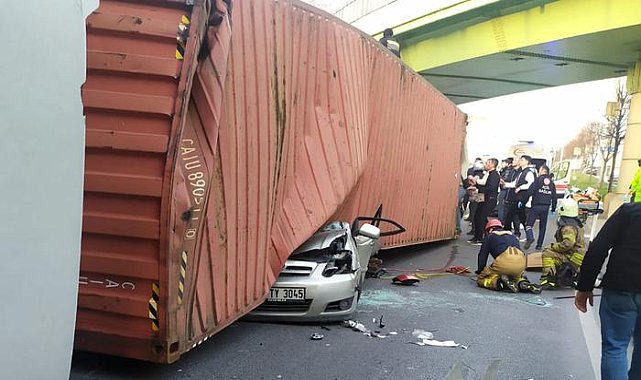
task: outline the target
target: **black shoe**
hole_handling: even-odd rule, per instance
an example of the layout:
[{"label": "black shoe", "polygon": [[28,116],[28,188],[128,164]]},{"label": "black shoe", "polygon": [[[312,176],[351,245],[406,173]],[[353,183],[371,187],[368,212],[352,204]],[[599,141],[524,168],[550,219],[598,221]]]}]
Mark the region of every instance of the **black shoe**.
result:
[{"label": "black shoe", "polygon": [[532,240],[528,239],[524,244],[524,246],[523,246],[525,250],[529,249],[533,242],[534,242],[533,238]]},{"label": "black shoe", "polygon": [[546,290],[552,290],[557,288],[558,286],[554,280],[551,280],[546,277],[542,277],[540,281],[540,285],[541,289]]},{"label": "black shoe", "polygon": [[466,241],[469,242],[467,243],[474,245],[481,245],[482,243],[483,242],[475,239],[471,239]]},{"label": "black shoe", "polygon": [[518,283],[518,287],[520,291],[525,292],[530,292],[536,294],[540,294],[542,289],[541,290],[541,286],[537,284],[533,284],[526,280],[525,280]]},{"label": "black shoe", "polygon": [[501,278],[497,280],[497,286],[498,290],[515,293],[518,293],[519,289],[517,285],[512,281],[506,278]]},{"label": "black shoe", "polygon": [[542,251],[542,246],[537,246],[536,245],[535,250],[540,251]]}]

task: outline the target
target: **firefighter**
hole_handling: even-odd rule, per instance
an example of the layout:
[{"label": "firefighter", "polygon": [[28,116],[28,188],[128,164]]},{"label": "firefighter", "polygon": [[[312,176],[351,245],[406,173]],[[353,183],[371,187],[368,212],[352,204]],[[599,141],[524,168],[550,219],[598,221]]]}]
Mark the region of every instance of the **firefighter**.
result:
[{"label": "firefighter", "polygon": [[[526,258],[524,253],[520,250],[519,241],[511,232],[503,230],[503,225],[501,221],[497,219],[492,219],[486,223],[485,230],[487,234],[480,249],[478,256],[478,270],[474,273],[478,274],[477,285],[484,288],[495,290],[513,292],[531,292],[537,294],[542,291],[538,284],[532,284],[524,275],[524,271],[526,267]],[[492,255],[494,261],[490,266],[486,266],[488,255]]]},{"label": "firefighter", "polygon": [[558,228],[555,234],[555,242],[543,251],[542,256],[542,273],[540,285],[545,289],[554,289],[560,286],[576,286],[576,281],[584,256],[586,247],[582,222],[578,218],[578,204],[573,198],[565,198],[559,202],[558,212],[559,218],[557,223]]}]

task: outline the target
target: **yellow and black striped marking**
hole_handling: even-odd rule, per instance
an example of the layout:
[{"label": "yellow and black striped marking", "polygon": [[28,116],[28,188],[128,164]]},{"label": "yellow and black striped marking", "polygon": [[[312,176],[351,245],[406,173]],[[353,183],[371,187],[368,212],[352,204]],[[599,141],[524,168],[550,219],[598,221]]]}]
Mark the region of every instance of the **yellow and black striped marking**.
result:
[{"label": "yellow and black striped marking", "polygon": [[182,304],[183,300],[184,290],[184,285],[186,276],[187,260],[187,252],[183,250],[181,254],[180,269],[179,287],[178,294],[178,300],[179,304]]},{"label": "yellow and black striped marking", "polygon": [[183,60],[185,52],[186,43],[188,35],[190,24],[190,20],[186,15],[182,15],[181,22],[178,27],[177,37],[176,58],[178,60]]},{"label": "yellow and black striped marking", "polygon": [[159,331],[158,314],[159,290],[159,285],[156,283],[152,283],[152,295],[149,301],[149,317],[151,320],[151,327],[153,331]]}]

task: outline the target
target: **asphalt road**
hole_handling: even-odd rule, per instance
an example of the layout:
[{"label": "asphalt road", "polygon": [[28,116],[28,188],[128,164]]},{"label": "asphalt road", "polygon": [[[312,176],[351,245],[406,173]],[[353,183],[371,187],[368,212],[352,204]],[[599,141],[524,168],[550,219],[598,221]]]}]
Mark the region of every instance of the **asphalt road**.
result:
[{"label": "asphalt road", "polygon": [[[237,322],[199,347],[186,354],[173,365],[159,365],[89,353],[75,352],[70,379],[369,379],[487,379],[572,379],[589,380],[595,378],[592,362],[599,355],[598,325],[595,313],[579,316],[571,298],[558,300],[554,297],[574,295],[571,289],[544,292],[540,295],[502,293],[478,288],[471,277],[447,274],[428,277],[418,285],[406,287],[392,285],[389,279],[368,279],[355,319],[384,334],[397,332],[384,338],[372,338],[338,324],[312,324],[304,325]],[[457,240],[386,251],[381,254],[385,267],[407,273],[462,264],[475,270],[477,247],[467,244],[464,236]],[[432,332],[436,340],[452,340],[467,348],[455,348],[420,346],[408,343],[418,340],[411,335],[416,328]],[[382,315],[386,325],[382,330],[372,321]],[[312,333],[324,334],[324,339],[316,341],[309,339]],[[555,221],[550,221],[547,241],[551,240]],[[532,281],[539,281],[539,272],[527,272]]]}]

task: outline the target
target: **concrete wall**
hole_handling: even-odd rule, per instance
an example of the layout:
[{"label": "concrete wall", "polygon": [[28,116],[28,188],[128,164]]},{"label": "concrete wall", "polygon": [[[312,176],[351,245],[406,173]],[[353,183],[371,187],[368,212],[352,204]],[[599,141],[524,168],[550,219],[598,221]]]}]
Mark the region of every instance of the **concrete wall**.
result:
[{"label": "concrete wall", "polygon": [[0,35],[4,36],[3,56],[0,73],[0,130],[2,134],[0,141],[0,252],[3,271],[0,290],[0,338],[0,379],[63,379],[69,376],[75,317],[80,249],[84,145],[84,123],[80,90],[85,78],[85,17],[97,6],[98,0],[23,0],[3,3],[2,11],[5,16],[0,24]]}]

